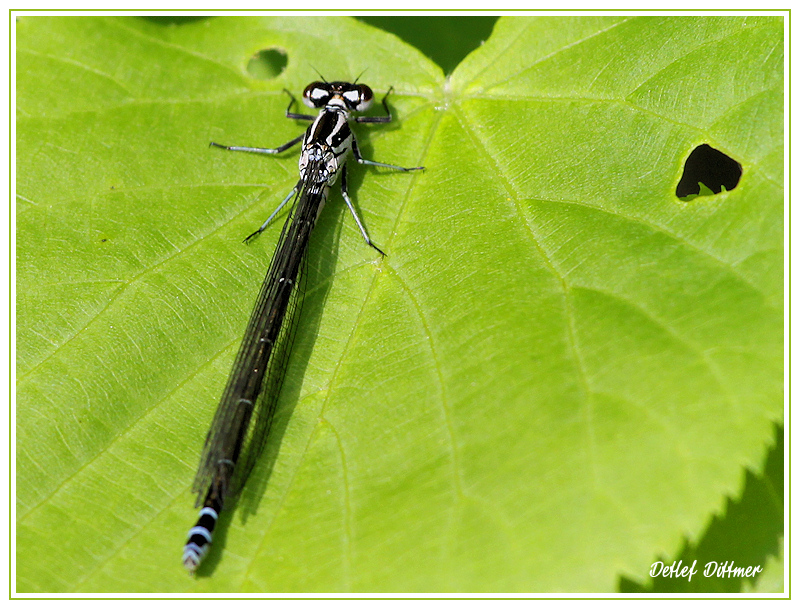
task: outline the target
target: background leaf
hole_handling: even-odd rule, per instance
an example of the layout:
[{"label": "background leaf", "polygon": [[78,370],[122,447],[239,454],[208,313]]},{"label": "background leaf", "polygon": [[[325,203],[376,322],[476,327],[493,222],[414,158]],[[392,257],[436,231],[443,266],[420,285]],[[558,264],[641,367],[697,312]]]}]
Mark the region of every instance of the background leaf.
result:
[{"label": "background leaf", "polygon": [[395,34],[403,40],[414,46],[439,65],[447,75],[451,74],[466,55],[489,38],[498,16],[450,16],[446,15],[432,16],[380,16],[370,15],[357,17],[362,21]]},{"label": "background leaf", "polygon": [[[179,23],[133,18],[33,18],[21,18],[17,26],[17,278],[17,590],[23,592],[612,591],[621,574],[642,581],[657,556],[676,555],[685,540],[697,540],[727,497],[741,494],[744,465],[759,473],[782,411],[783,25],[781,18],[612,18],[500,19],[490,39],[445,80],[441,70],[399,39],[347,18],[214,18]],[[288,97],[315,77],[311,65],[330,79],[362,78],[380,93],[395,85],[391,102],[398,124],[358,129],[365,157],[428,168],[421,176],[356,170],[350,185],[371,234],[390,256],[375,260],[334,195],[320,222],[309,256],[308,298],[270,444],[235,509],[228,510],[200,578],[187,578],[178,557],[195,514],[189,490],[200,448],[278,231],[268,231],[251,248],[240,244],[296,181],[296,155],[267,159],[206,149],[208,141],[268,146],[290,140],[303,126],[281,119]],[[744,173],[735,190],[684,202],[674,196],[685,158],[705,142],[739,161]],[[271,81],[247,73],[249,59],[266,48],[286,55],[286,70]]]}]

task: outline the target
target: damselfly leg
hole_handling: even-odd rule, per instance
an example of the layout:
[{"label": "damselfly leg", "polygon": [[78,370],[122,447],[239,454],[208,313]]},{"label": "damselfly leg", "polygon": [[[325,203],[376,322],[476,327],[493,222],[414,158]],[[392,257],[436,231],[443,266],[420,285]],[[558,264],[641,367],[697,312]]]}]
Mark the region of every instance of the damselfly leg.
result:
[{"label": "damselfly leg", "polygon": [[347,192],[347,188],[346,165],[341,170],[341,193],[365,241],[368,245],[376,250],[384,257],[386,256],[385,252],[374,244],[369,237]]},{"label": "damselfly leg", "polygon": [[[266,148],[239,146],[227,146],[214,142],[210,142],[210,147],[216,147],[231,151],[235,151],[274,155],[286,151],[301,141],[306,134],[302,134],[297,137],[282,145],[276,148]],[[290,102],[286,112],[286,118],[300,120],[314,121],[317,117],[312,115],[300,114],[291,112],[292,106],[296,101],[293,95],[286,89],[283,90],[290,96]]]},{"label": "damselfly leg", "polygon": [[278,147],[273,149],[241,146],[228,146],[211,141],[209,144],[210,147],[216,147],[231,151],[247,152],[251,153],[266,154],[272,155],[281,153],[299,143],[303,139],[304,134],[301,135]]},{"label": "damselfly leg", "polygon": [[290,102],[287,108],[286,113],[286,118],[290,119],[312,121],[316,119],[316,116],[291,112],[291,109],[296,100],[292,93],[287,89],[284,88],[283,91],[288,94],[290,98]]},{"label": "damselfly leg", "polygon": [[302,180],[300,180],[279,205],[259,228],[244,239],[243,242],[248,243],[264,231],[275,217],[288,202],[299,190],[302,186]]},{"label": "damselfly leg", "polygon": [[352,147],[353,156],[359,164],[381,167],[405,172],[419,170],[424,170],[424,167],[410,167],[410,168],[364,159],[361,155],[356,140],[353,140]]},{"label": "damselfly leg", "polygon": [[393,91],[393,87],[390,87],[381,102],[386,112],[386,116],[360,116],[355,118],[355,122],[362,123],[387,123],[392,122],[393,118],[388,106],[387,101],[389,94]]}]

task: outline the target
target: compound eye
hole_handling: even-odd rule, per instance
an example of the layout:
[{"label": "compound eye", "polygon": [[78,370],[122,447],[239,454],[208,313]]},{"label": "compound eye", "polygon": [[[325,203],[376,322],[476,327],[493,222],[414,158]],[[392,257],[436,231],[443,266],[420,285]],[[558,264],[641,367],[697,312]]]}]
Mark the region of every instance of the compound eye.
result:
[{"label": "compound eye", "polygon": [[312,108],[320,108],[325,106],[329,100],[331,96],[330,90],[326,83],[318,82],[313,82],[306,87],[303,93],[303,100],[306,105]]},{"label": "compound eye", "polygon": [[359,100],[357,105],[355,107],[355,111],[362,112],[370,108],[373,102],[374,96],[371,88],[363,84],[359,84],[357,87]]},{"label": "compound eye", "polygon": [[357,109],[360,99],[359,91],[354,86],[354,88],[343,90],[341,93],[342,98],[344,99],[349,109],[353,110]]}]

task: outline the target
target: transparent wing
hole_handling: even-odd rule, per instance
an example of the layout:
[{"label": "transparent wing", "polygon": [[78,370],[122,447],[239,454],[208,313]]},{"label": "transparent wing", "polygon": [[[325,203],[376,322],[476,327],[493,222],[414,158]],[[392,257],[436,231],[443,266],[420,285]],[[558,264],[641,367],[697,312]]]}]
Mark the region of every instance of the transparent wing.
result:
[{"label": "transparent wing", "polygon": [[305,274],[300,272],[304,262],[310,236],[320,208],[324,204],[326,191],[315,179],[318,172],[312,166],[306,170],[306,180],[296,196],[292,210],[284,225],[275,253],[256,301],[224,392],[208,433],[192,490],[198,494],[198,507],[208,495],[222,500],[240,490],[264,447],[283,380],[287,362],[296,330],[303,296],[301,283]]},{"label": "transparent wing", "polygon": [[240,491],[265,447],[272,421],[288,366],[288,360],[292,352],[303,304],[307,277],[307,256],[303,255],[295,286],[291,294],[281,329],[268,362],[261,393],[256,402],[252,420],[243,442],[239,457],[229,491],[230,494],[236,494]]}]

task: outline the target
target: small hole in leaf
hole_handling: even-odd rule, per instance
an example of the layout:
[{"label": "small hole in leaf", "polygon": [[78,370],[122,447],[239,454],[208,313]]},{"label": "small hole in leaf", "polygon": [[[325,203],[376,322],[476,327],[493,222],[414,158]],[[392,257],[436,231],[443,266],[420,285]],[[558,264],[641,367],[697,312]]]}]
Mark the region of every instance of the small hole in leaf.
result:
[{"label": "small hole in leaf", "polygon": [[248,73],[254,78],[262,80],[269,80],[278,76],[285,68],[287,64],[287,57],[285,52],[279,49],[272,48],[259,51],[250,59],[247,68]]},{"label": "small hole in leaf", "polygon": [[696,196],[705,196],[722,192],[723,188],[727,191],[734,189],[738,184],[742,174],[742,167],[736,160],[706,144],[702,144],[694,149],[686,160],[682,177],[676,189],[676,197],[683,199],[690,199]]}]

